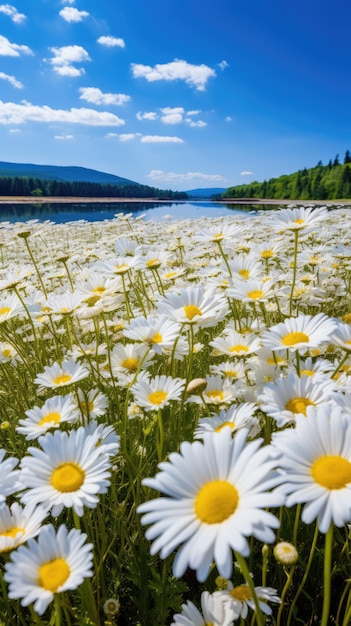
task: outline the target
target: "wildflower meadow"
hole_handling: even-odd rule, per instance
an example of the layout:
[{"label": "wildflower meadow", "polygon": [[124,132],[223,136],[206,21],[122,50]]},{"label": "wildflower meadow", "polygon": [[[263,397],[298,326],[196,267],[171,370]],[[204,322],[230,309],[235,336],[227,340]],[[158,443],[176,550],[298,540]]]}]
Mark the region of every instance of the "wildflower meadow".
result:
[{"label": "wildflower meadow", "polygon": [[200,626],[328,624],[347,626],[351,623],[351,564],[350,551],[351,495],[351,247],[348,235],[351,219],[348,208],[292,207],[224,218],[153,222],[126,213],[102,222],[72,222],[64,225],[37,221],[0,224],[0,553],[1,571],[0,624],[26,626]]}]

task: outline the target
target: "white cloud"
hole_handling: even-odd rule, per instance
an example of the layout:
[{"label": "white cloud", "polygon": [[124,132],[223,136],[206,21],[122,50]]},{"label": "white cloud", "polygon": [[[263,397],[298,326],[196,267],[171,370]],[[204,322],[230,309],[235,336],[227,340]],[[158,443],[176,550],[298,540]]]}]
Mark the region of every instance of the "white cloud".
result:
[{"label": "white cloud", "polygon": [[216,174],[206,174],[198,172],[177,173],[173,172],[169,172],[167,173],[161,170],[151,170],[147,177],[154,181],[175,182],[185,182],[197,180],[201,181],[214,182],[224,182],[227,180],[222,175]]},{"label": "white cloud", "polygon": [[191,119],[187,118],[186,117],[185,122],[191,127],[197,127],[202,128],[207,126],[207,123],[201,120],[195,121]]},{"label": "white cloud", "polygon": [[79,22],[81,21],[85,18],[89,16],[89,13],[86,11],[81,11],[75,8],[71,7],[66,7],[59,12],[60,15],[65,21],[70,22]]},{"label": "white cloud", "polygon": [[4,4],[0,5],[0,12],[3,13],[11,18],[14,23],[19,23],[23,22],[26,18],[26,15],[18,12],[18,10],[13,6],[9,4]]},{"label": "white cloud", "polygon": [[131,64],[132,71],[134,78],[144,78],[149,82],[164,80],[166,81],[183,80],[188,84],[195,87],[198,91],[204,91],[209,78],[216,76],[215,70],[203,64],[199,65],[193,65],[184,60],[175,59],[174,61],[166,64],[157,64],[153,67],[141,64]]},{"label": "white cloud", "polygon": [[231,122],[232,121],[232,117],[230,116],[226,116],[225,121],[227,122]]},{"label": "white cloud", "polygon": [[184,108],[182,107],[165,107],[161,109],[161,111],[163,115],[161,117],[161,121],[166,124],[178,124],[182,122],[183,120]]},{"label": "white cloud", "polygon": [[86,62],[91,60],[89,54],[83,47],[76,45],[69,45],[71,46],[55,47],[51,47],[50,49],[54,56],[47,61],[54,66],[54,71],[61,76],[77,77],[85,73],[84,68],[77,68],[72,65],[74,63]]},{"label": "white cloud", "polygon": [[109,112],[100,112],[93,109],[83,108],[72,108],[68,110],[60,109],[53,109],[47,105],[42,106],[34,105],[28,102],[24,101],[20,104],[9,102],[2,102],[0,99],[0,124],[21,124],[30,121],[45,123],[71,123],[92,126],[120,126],[125,124],[124,120]]},{"label": "white cloud", "polygon": [[32,50],[28,46],[12,43],[4,36],[0,35],[0,56],[7,56],[18,57],[21,53],[31,55],[33,54]]},{"label": "white cloud", "polygon": [[108,47],[119,47],[123,48],[125,47],[125,43],[123,39],[122,38],[118,38],[111,36],[100,36],[97,40],[97,42]]},{"label": "white cloud", "polygon": [[182,139],[178,137],[174,136],[169,136],[149,135],[143,135],[140,141],[143,143],[184,143]]},{"label": "white cloud", "polygon": [[254,175],[254,172],[247,170],[245,170],[240,173],[240,176],[250,176]]},{"label": "white cloud", "polygon": [[54,139],[59,140],[70,140],[74,138],[74,135],[70,134],[65,134],[63,135],[56,135],[55,134]]},{"label": "white cloud", "polygon": [[189,110],[191,111],[187,111],[186,115],[189,116],[193,116],[197,115],[202,111],[198,110]]},{"label": "white cloud", "polygon": [[141,113],[143,112],[138,112],[136,115],[137,119],[141,121],[142,120],[147,120],[152,121],[158,119],[158,116],[156,112],[147,112]]},{"label": "white cloud", "polygon": [[226,62],[228,61],[222,60],[218,65],[222,71],[228,67],[229,67],[229,64]]},{"label": "white cloud", "polygon": [[125,94],[104,93],[98,88],[90,87],[84,88],[84,87],[79,89],[80,94],[80,99],[85,100],[88,102],[98,105],[102,104],[105,105],[113,105],[120,106],[130,101],[130,96]]},{"label": "white cloud", "polygon": [[141,134],[137,133],[126,133],[124,134],[120,134],[118,135],[119,139],[121,142],[125,142],[130,141],[134,139]]},{"label": "white cloud", "polygon": [[7,73],[0,72],[0,79],[6,80],[14,87],[19,89],[23,88],[23,84],[14,77],[14,76],[6,74]]},{"label": "white cloud", "polygon": [[61,3],[64,4],[74,4],[75,2],[75,0],[61,0]]}]

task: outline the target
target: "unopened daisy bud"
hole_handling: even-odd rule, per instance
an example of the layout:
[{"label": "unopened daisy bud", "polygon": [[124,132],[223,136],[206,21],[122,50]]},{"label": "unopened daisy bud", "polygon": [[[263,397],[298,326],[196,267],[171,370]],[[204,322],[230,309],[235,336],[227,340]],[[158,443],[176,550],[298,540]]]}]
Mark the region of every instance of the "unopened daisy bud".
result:
[{"label": "unopened daisy bud", "polygon": [[119,612],[120,608],[120,602],[114,598],[110,598],[104,602],[103,608],[104,612],[107,617],[112,618],[116,616]]},{"label": "unopened daisy bud", "polygon": [[228,579],[222,576],[217,576],[215,580],[215,583],[218,590],[223,590],[227,589],[228,585]]},{"label": "unopened daisy bud", "polygon": [[266,544],[264,544],[261,551],[262,553],[262,557],[266,559],[269,554],[269,546]]},{"label": "unopened daisy bud", "polygon": [[189,382],[188,387],[187,385],[186,391],[188,394],[201,395],[205,390],[207,386],[207,382],[205,379],[201,378],[196,378]]},{"label": "unopened daisy bud", "polygon": [[29,231],[23,231],[17,234],[17,235],[19,238],[26,239],[31,235],[31,232]]},{"label": "unopened daisy bud", "polygon": [[278,562],[285,565],[292,565],[296,563],[299,556],[297,550],[294,545],[288,542],[280,542],[274,547],[273,552],[275,557]]}]

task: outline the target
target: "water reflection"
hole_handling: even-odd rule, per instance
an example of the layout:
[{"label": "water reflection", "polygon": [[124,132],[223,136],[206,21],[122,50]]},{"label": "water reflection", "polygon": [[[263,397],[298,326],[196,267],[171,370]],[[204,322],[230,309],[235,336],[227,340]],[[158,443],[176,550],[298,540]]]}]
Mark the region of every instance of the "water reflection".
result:
[{"label": "water reflection", "polygon": [[153,219],[157,220],[166,219],[171,220],[206,217],[216,217],[237,214],[247,214],[263,208],[278,208],[273,205],[260,205],[254,204],[236,205],[202,201],[186,202],[121,202],[117,203],[99,202],[80,203],[10,204],[4,204],[0,202],[0,221],[16,222],[37,219],[41,221],[48,220],[58,223],[65,223],[70,221],[85,220],[89,222],[111,219],[116,215],[130,213],[134,218],[145,214],[145,219]]}]

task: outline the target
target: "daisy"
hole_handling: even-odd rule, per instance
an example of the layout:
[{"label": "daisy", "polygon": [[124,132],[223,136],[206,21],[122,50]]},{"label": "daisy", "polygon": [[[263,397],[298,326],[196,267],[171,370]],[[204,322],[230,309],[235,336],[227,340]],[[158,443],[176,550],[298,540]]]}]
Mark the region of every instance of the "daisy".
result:
[{"label": "daisy", "polygon": [[309,207],[298,207],[282,209],[272,215],[272,219],[271,222],[274,227],[281,231],[285,230],[289,231],[308,230],[315,227],[320,221],[325,220],[328,216],[327,207],[322,207],[317,208]]},{"label": "daisy", "polygon": [[275,283],[272,279],[264,280],[251,279],[236,282],[234,286],[230,287],[227,291],[228,296],[239,301],[248,303],[263,302],[267,302],[270,298],[274,298],[277,294],[277,290],[274,291]]},{"label": "daisy", "polygon": [[23,306],[18,298],[14,293],[6,298],[0,300],[0,324],[24,312]]},{"label": "daisy", "polygon": [[83,392],[81,389],[77,389],[77,398],[75,401],[76,406],[84,415],[88,415],[89,419],[94,419],[105,414],[108,407],[108,397],[97,389],[92,389],[87,393]]},{"label": "daisy", "polygon": [[89,376],[89,372],[87,368],[76,362],[74,359],[64,361],[60,364],[56,362],[51,366],[44,366],[44,372],[38,374],[33,383],[40,385],[39,389],[50,388],[55,388],[73,384]]},{"label": "daisy", "polygon": [[336,345],[346,351],[351,351],[351,326],[350,324],[337,321],[336,327],[330,338],[331,343]]},{"label": "daisy", "polygon": [[316,348],[324,342],[328,341],[336,327],[336,322],[323,313],[320,313],[314,316],[310,315],[301,315],[297,317],[292,317],[270,328],[262,333],[262,344],[274,351],[286,349],[293,351],[303,351]]},{"label": "daisy", "polygon": [[224,223],[212,226],[211,225],[198,231],[193,237],[194,241],[207,243],[212,242],[219,243],[217,242],[228,241],[228,243],[234,239],[237,240],[237,236],[240,235],[240,226],[235,224],[230,224],[223,222]]},{"label": "daisy", "polygon": [[65,432],[57,431],[53,434],[49,433],[39,438],[40,449],[32,447],[27,448],[29,455],[24,457],[21,462],[21,479],[26,492],[20,496],[23,503],[42,503],[51,508],[53,517],[58,516],[64,507],[73,508],[78,516],[83,516],[83,507],[95,508],[99,500],[97,493],[106,493],[110,480],[110,462],[102,447],[96,447],[96,437],[90,434],[81,426],[77,431]]},{"label": "daisy", "polygon": [[42,507],[31,504],[24,507],[15,502],[10,507],[6,504],[0,505],[0,553],[7,552],[16,548],[21,544],[25,543],[29,538],[37,535],[40,531],[42,522],[48,515],[48,511]]},{"label": "daisy", "polygon": [[228,305],[224,296],[218,294],[218,291],[214,289],[206,289],[201,285],[194,287],[189,287],[182,289],[177,293],[168,294],[163,298],[159,300],[157,305],[158,311],[166,316],[171,320],[181,324],[191,325],[198,327],[205,327],[214,326],[226,316],[228,309]]},{"label": "daisy", "polygon": [[27,419],[20,419],[19,422],[20,425],[16,427],[17,432],[25,435],[27,440],[31,440],[37,438],[51,428],[58,428],[63,423],[74,423],[78,420],[80,415],[72,394],[68,394],[66,397],[58,396],[53,397],[47,400],[41,408],[37,406],[25,412]]},{"label": "daisy", "polygon": [[258,351],[261,346],[261,342],[259,338],[252,334],[248,334],[244,335],[233,330],[229,330],[224,337],[219,337],[210,342],[209,345],[215,349],[217,354],[223,354],[236,357],[244,357],[249,355]]},{"label": "daisy", "polygon": [[233,286],[233,281],[246,281],[250,279],[257,279],[261,278],[262,274],[262,267],[258,260],[251,255],[247,256],[239,256],[234,259],[229,261],[229,266],[231,271],[231,275],[232,279],[231,283]]},{"label": "daisy", "polygon": [[114,427],[110,425],[99,424],[95,421],[91,421],[85,428],[86,434],[94,437],[96,441],[96,447],[98,447],[101,452],[105,453],[109,456],[114,456],[118,453],[120,446],[120,436],[116,434]]},{"label": "daisy", "polygon": [[116,377],[121,373],[135,375],[137,371],[141,366],[144,368],[148,366],[153,359],[154,353],[150,354],[149,345],[128,344],[124,345],[120,343],[115,345],[110,354],[110,361],[112,374]]},{"label": "daisy", "polygon": [[162,408],[170,403],[170,401],[180,399],[180,398],[185,386],[185,381],[179,378],[173,378],[170,376],[161,375],[151,379],[139,380],[136,384],[132,385],[131,389],[134,395],[134,400],[137,405],[142,407],[147,411],[157,410]]},{"label": "daisy", "polygon": [[112,261],[107,260],[98,262],[96,265],[97,270],[106,275],[110,277],[119,276],[125,274],[129,271],[135,269],[142,269],[144,264],[142,257],[139,254],[134,256],[119,256]]},{"label": "daisy", "polygon": [[144,343],[156,353],[161,354],[165,349],[169,350],[172,349],[176,341],[179,336],[180,328],[179,324],[171,321],[164,315],[153,316],[133,318],[125,329],[124,334],[125,337]]},{"label": "daisy", "polygon": [[[248,613],[248,608],[251,608],[254,612],[256,608],[252,594],[248,584],[243,584],[234,587],[230,581],[228,583],[227,589],[214,592],[213,596],[217,601],[221,601],[224,605],[228,605],[234,614],[246,620]],[[266,615],[272,615],[272,608],[268,606],[267,602],[272,602],[280,604],[281,600],[277,594],[277,590],[270,587],[259,587],[255,587],[255,592],[261,611]]]},{"label": "daisy", "polygon": [[14,470],[18,462],[18,458],[10,457],[4,460],[6,450],[0,448],[0,504],[4,502],[7,496],[11,495],[24,488],[23,487],[20,481],[20,470]]},{"label": "daisy", "polygon": [[17,360],[20,360],[20,357],[15,347],[11,344],[7,342],[0,342],[0,362],[3,363],[9,363],[15,364]]},{"label": "daisy", "polygon": [[34,609],[39,615],[43,614],[50,603],[54,598],[54,594],[75,589],[83,582],[84,578],[92,576],[92,544],[85,543],[87,536],[76,529],[68,531],[65,525],[61,525],[56,533],[54,526],[50,524],[41,529],[38,539],[29,539],[28,546],[22,546],[16,551],[11,554],[11,561],[6,564],[4,577],[9,586],[8,595],[10,599],[21,599],[22,606],[27,606],[34,602]]},{"label": "daisy", "polygon": [[274,541],[273,528],[278,528],[280,522],[265,508],[280,506],[284,501],[283,495],[267,491],[276,484],[274,469],[276,463],[271,454],[271,446],[261,447],[262,439],[246,442],[247,430],[242,428],[233,439],[229,428],[223,428],[219,435],[205,437],[203,442],[182,442],[179,453],[169,454],[169,461],[158,464],[161,471],[153,478],[145,479],[142,484],[166,495],[144,503],[137,508],[142,515],[141,524],[152,524],[146,532],[146,538],[152,540],[151,555],[159,552],[162,559],[167,557],[174,549],[181,545],[173,565],[173,572],[176,577],[181,577],[188,567],[196,570],[198,581],[205,581],[214,560],[220,575],[228,578],[232,573],[233,550],[246,557],[250,551],[246,537],[254,536],[261,541],[269,543]]},{"label": "daisy", "polygon": [[260,428],[259,421],[254,415],[254,413],[258,407],[253,403],[246,402],[238,405],[233,405],[227,410],[221,410],[219,414],[212,414],[212,417],[208,418],[201,418],[194,433],[194,438],[201,439],[208,433],[218,433],[225,427],[230,427],[232,434],[242,428],[248,428],[248,437],[253,437],[259,432]]},{"label": "daisy", "polygon": [[231,610],[229,604],[225,604],[220,601],[215,601],[214,594],[210,595],[208,591],[203,591],[201,595],[201,613],[193,603],[188,600],[186,604],[182,604],[182,612],[173,616],[173,621],[171,626],[204,626],[208,625],[215,626],[232,626],[234,621],[237,617],[237,614]]},{"label": "daisy", "polygon": [[340,407],[328,405],[309,409],[306,418],[297,418],[295,429],[288,429],[273,435],[273,444],[282,455],[279,461],[282,483],[278,490],[287,496],[286,504],[291,507],[297,503],[306,503],[301,518],[307,525],[317,518],[319,530],[326,534],[332,522],[339,527],[351,522],[351,424],[349,415],[345,415]]},{"label": "daisy", "polygon": [[282,427],[289,423],[294,423],[298,415],[302,416],[306,415],[307,407],[312,406],[316,406],[328,402],[335,388],[333,380],[328,380],[323,376],[318,379],[318,375],[311,377],[304,375],[300,378],[297,374],[291,373],[285,378],[276,379],[274,382],[266,384],[258,396],[258,401],[262,410],[277,422],[278,427]]},{"label": "daisy", "polygon": [[238,397],[238,393],[242,388],[242,382],[238,381],[234,382],[228,378],[223,378],[220,376],[205,376],[206,386],[201,395],[192,395],[187,399],[186,403],[194,402],[199,404],[205,402],[208,404],[213,404],[217,405],[230,403]]},{"label": "daisy", "polygon": [[215,375],[219,375],[227,378],[233,380],[240,380],[245,379],[246,374],[246,370],[245,365],[242,361],[238,360],[233,360],[229,361],[224,361],[217,365],[210,365],[210,373]]}]

